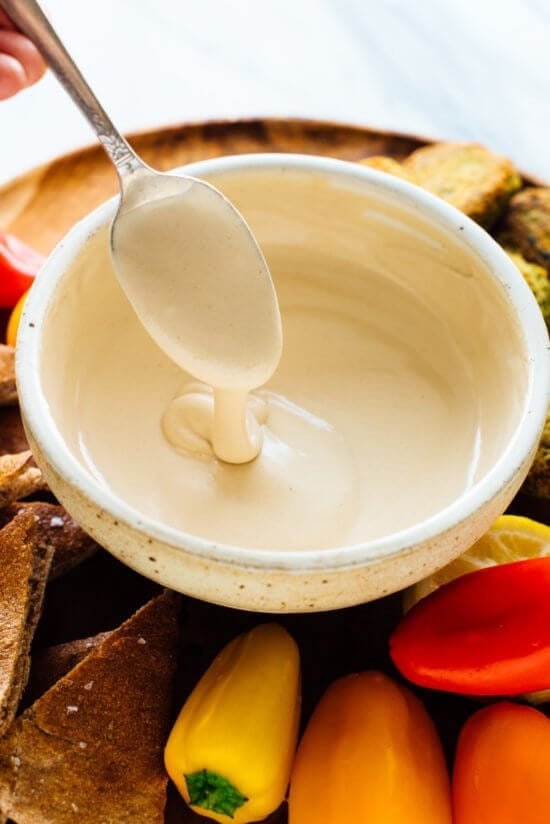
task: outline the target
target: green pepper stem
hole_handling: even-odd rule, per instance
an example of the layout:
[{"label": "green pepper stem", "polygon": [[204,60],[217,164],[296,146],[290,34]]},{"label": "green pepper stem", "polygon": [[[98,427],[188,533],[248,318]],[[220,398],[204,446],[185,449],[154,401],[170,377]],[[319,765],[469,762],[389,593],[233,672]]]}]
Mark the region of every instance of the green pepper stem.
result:
[{"label": "green pepper stem", "polygon": [[204,769],[185,776],[191,805],[203,809],[226,815],[233,819],[236,810],[249,799],[241,793],[226,779],[216,773]]}]

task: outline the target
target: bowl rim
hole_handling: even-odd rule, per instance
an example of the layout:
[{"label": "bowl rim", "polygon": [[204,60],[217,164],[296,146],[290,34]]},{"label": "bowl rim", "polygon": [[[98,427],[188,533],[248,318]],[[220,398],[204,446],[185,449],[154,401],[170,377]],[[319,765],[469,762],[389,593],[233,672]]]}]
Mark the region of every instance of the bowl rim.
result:
[{"label": "bowl rim", "polygon": [[290,170],[309,173],[314,172],[364,185],[372,193],[381,192],[398,199],[447,231],[460,233],[461,241],[475,251],[491,277],[504,288],[524,341],[527,364],[527,382],[521,415],[506,447],[488,473],[453,502],[425,520],[399,531],[373,540],[326,548],[286,551],[237,546],[209,540],[171,527],[141,513],[89,474],[67,446],[55,422],[42,389],[40,376],[41,322],[67,266],[81,246],[110,220],[116,211],[118,195],[106,201],[73,226],[48,257],[26,302],[21,321],[16,350],[16,370],[20,403],[24,421],[44,458],[66,482],[76,489],[96,507],[148,537],[185,553],[233,566],[293,572],[322,570],[333,571],[377,562],[397,554],[408,552],[456,528],[491,500],[514,479],[531,456],[543,427],[550,398],[550,347],[547,329],[535,299],[523,278],[501,247],[482,228],[451,205],[409,182],[353,162],[313,155],[274,153],[258,153],[211,158],[173,169],[198,178],[239,171]]}]

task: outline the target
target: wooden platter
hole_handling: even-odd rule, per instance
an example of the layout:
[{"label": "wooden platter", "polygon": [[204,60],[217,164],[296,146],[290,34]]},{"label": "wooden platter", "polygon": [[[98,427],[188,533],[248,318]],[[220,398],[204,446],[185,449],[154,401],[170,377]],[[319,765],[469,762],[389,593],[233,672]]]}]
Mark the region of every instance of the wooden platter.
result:
[{"label": "wooden platter", "polygon": [[[147,162],[162,171],[212,156],[273,151],[323,155],[352,160],[383,153],[401,159],[426,142],[418,138],[332,123],[291,119],[256,119],[183,125],[130,136],[130,142]],[[100,147],[93,146],[55,160],[16,179],[0,188],[0,229],[9,231],[47,254],[75,222],[117,191],[116,175]],[[387,637],[401,614],[400,594],[376,602],[337,612],[277,617],[295,637],[302,651],[304,720],[329,683],[343,674],[362,669],[381,668],[397,677],[387,654]],[[35,641],[35,649],[113,629],[158,589],[154,584],[122,566],[103,551],[48,586],[44,612]],[[184,608],[183,644],[176,693],[177,707],[220,648],[234,636],[267,617],[217,607],[187,599]],[[460,726],[477,705],[463,698],[418,691],[436,722],[450,759]],[[15,443],[23,437],[15,409],[0,412],[0,453],[3,438]],[[166,821],[188,824],[204,821],[185,807],[174,792],[170,794]],[[534,512],[521,500],[512,507],[525,514],[541,517],[541,512]],[[270,818],[270,824],[284,824],[287,818],[284,808]]]},{"label": "wooden platter", "polygon": [[[130,136],[129,141],[147,163],[160,170],[166,170],[209,157],[256,152],[288,152],[324,155],[350,160],[376,154],[387,154],[398,158],[404,157],[423,143],[419,139],[350,126],[303,120],[256,119],[240,121],[224,121],[184,125]],[[118,182],[113,168],[98,145],[59,158],[13,181],[0,189],[0,229],[9,230],[45,253],[49,252],[60,238],[80,219],[102,202],[117,192]]]}]

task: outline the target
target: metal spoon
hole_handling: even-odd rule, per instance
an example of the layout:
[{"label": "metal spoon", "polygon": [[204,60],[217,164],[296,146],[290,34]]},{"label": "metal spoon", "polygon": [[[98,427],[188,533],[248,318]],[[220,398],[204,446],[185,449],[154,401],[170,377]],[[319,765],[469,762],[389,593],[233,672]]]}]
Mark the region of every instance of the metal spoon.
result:
[{"label": "metal spoon", "polygon": [[[275,372],[281,353],[282,337],[279,307],[268,267],[255,239],[242,216],[216,188],[192,177],[156,172],[142,161],[115,127],[80,72],[36,0],[0,0],[0,4],[19,29],[33,41],[61,83],[88,120],[116,169],[120,180],[121,194],[118,210],[111,227],[111,256],[119,281],[141,322],[159,346],[179,365],[200,379],[228,390],[248,390],[265,382]],[[174,237],[164,237],[166,255],[159,255],[150,271],[140,270],[128,227],[130,218],[135,222],[136,211],[153,206],[157,210],[179,204],[183,219],[162,222],[165,236],[168,226]],[[176,243],[182,266],[176,273],[168,261]],[[212,244],[216,246],[216,271],[212,271]],[[147,211],[141,213],[141,226],[146,228]],[[167,293],[170,305],[167,313]]]}]

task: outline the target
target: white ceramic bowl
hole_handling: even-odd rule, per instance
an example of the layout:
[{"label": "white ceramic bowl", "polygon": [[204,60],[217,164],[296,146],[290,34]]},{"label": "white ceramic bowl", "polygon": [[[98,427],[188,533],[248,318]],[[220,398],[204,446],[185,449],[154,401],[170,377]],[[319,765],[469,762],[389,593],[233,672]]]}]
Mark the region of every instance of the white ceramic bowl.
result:
[{"label": "white ceramic bowl", "polygon": [[[298,177],[311,189],[311,204],[315,199],[315,181],[327,181],[334,189],[335,216],[339,210],[338,198],[365,198],[357,220],[364,221],[370,244],[365,253],[393,257],[414,284],[418,250],[432,244],[437,262],[430,287],[444,319],[448,311],[450,322],[461,293],[456,284],[435,276],[440,266],[452,273],[454,254],[469,262],[479,294],[497,295],[504,310],[494,317],[494,329],[486,327],[472,306],[472,315],[462,333],[463,356],[473,371],[485,360],[485,393],[506,417],[508,427],[494,434],[495,421],[482,434],[494,453],[477,481],[439,511],[396,533],[354,545],[288,552],[219,544],[168,526],[132,508],[91,474],[68,441],[63,423],[64,359],[75,348],[70,331],[91,296],[84,281],[71,291],[71,299],[58,300],[66,279],[75,275],[70,266],[90,236],[105,232],[117,208],[113,198],[76,225],[50,256],[27,302],[18,339],[17,371],[21,405],[27,434],[37,461],[55,495],[92,536],[120,560],[161,584],[205,600],[251,610],[278,612],[327,610],[355,604],[398,590],[436,570],[470,546],[506,508],[524,478],[537,445],[548,405],[549,389],[548,337],[540,312],[525,282],[503,251],[483,230],[445,203],[408,183],[358,165],[330,159],[295,155],[249,155],[211,160],[187,166],[185,172],[214,182],[233,199],[250,223],[260,243],[275,230],[295,235],[288,241],[308,249],[307,214],[300,214],[301,228],[296,232],[277,216],[277,202],[265,185],[266,175],[280,184],[288,179],[288,198]],[[251,214],[238,182],[245,175],[248,182],[262,178],[262,208]],[[376,249],[376,221],[382,219],[396,242]],[[53,359],[60,379],[44,381],[44,364],[51,365]],[[345,227],[340,226],[334,244],[346,243]],[[513,352],[508,341],[519,341]]]}]

